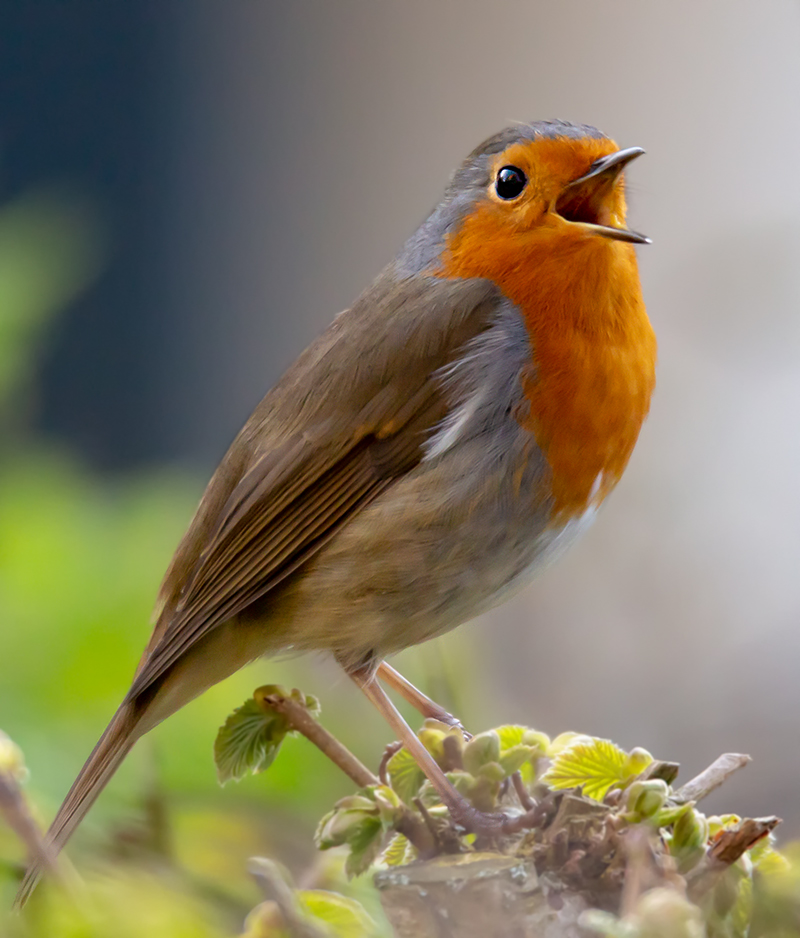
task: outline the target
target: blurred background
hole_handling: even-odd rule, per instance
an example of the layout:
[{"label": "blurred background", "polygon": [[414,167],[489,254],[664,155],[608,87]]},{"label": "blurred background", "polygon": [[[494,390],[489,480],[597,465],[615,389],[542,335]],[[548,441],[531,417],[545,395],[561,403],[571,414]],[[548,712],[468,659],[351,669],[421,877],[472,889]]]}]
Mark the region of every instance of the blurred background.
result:
[{"label": "blurred background", "polygon": [[[724,751],[748,752],[755,761],[707,809],[784,816],[783,838],[800,835],[796,780],[800,771],[800,432],[800,183],[800,5],[794,0],[671,0],[438,2],[143,0],[133,4],[23,0],[0,6],[0,725],[26,751],[32,797],[48,820],[127,687],[145,640],[159,579],[213,468],[256,402],[309,341],[364,288],[438,200],[450,171],[475,144],[510,121],[557,117],[596,125],[622,145],[648,150],[629,172],[630,224],[654,238],[639,254],[645,297],[661,344],[654,407],[624,480],[587,537],[527,592],[451,636],[400,657],[397,665],[477,730],[505,722],[601,735],[679,762],[686,780]],[[300,870],[313,863],[313,823],[351,786],[301,741],[291,741],[269,773],[219,790],[210,751],[217,726],[260,683],[296,684],[322,698],[324,722],[373,767],[390,732],[327,661],[262,661],[196,701],[140,744],[94,810],[71,851],[135,852],[158,828],[193,874],[230,889],[232,907],[258,898],[242,872],[251,853],[279,855]],[[2,855],[13,860],[19,848],[0,830]]]}]

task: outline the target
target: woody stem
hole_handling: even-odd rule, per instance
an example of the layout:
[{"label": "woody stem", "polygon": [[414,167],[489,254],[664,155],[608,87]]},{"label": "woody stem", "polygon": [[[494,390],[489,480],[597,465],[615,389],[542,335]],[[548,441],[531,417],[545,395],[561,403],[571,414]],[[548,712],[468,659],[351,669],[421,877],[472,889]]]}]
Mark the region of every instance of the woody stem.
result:
[{"label": "woody stem", "polygon": [[307,709],[297,700],[279,695],[270,695],[264,699],[268,705],[287,719],[292,729],[302,734],[336,765],[360,788],[379,784],[379,781],[367,767],[336,738],[311,716]]}]

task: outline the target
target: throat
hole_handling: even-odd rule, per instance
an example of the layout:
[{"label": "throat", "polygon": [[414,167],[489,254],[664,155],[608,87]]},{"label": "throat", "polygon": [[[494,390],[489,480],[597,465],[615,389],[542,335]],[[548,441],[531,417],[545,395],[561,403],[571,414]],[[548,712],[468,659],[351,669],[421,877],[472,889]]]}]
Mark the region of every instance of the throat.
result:
[{"label": "throat", "polygon": [[[656,341],[642,298],[635,253],[632,245],[584,235],[558,240],[543,236],[521,239],[515,251],[505,242],[465,226],[450,242],[439,276],[482,276],[494,281],[521,312],[532,343],[533,361],[521,378],[527,406],[516,418],[533,435],[552,469],[553,520],[562,523],[597,506],[618,482],[628,462],[649,407],[655,380]],[[482,234],[481,250],[469,240]]]},{"label": "throat", "polygon": [[532,432],[551,466],[554,514],[562,519],[576,516],[599,504],[621,479],[649,409],[655,378],[656,341],[642,299],[633,248],[601,242],[583,253],[581,270],[577,264],[572,268],[577,276],[530,281],[516,297],[531,338],[534,358],[522,381],[530,412],[521,416],[520,423]]}]

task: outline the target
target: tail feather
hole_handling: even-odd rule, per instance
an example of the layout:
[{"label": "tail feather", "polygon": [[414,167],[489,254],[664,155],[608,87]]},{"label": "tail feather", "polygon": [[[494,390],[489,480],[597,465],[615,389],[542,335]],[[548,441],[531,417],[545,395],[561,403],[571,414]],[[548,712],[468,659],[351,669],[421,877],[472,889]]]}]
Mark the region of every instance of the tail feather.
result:
[{"label": "tail feather", "polygon": [[[134,703],[126,701],[119,708],[84,765],[61,806],[45,837],[46,843],[54,855],[58,854],[82,820],[118,767],[141,734],[137,731],[142,715]],[[30,896],[42,874],[41,864],[34,858],[26,872],[15,899],[15,908],[21,908]]]}]

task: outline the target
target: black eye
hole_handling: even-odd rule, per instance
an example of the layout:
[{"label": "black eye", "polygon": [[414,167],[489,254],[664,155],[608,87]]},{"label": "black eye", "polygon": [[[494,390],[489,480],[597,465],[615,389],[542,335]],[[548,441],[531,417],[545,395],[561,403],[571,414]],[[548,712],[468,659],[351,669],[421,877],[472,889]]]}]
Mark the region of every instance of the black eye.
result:
[{"label": "black eye", "polygon": [[527,182],[527,178],[524,172],[516,166],[508,165],[501,168],[498,173],[495,185],[495,189],[498,196],[505,200],[509,200],[514,199],[520,195],[524,188]]}]

